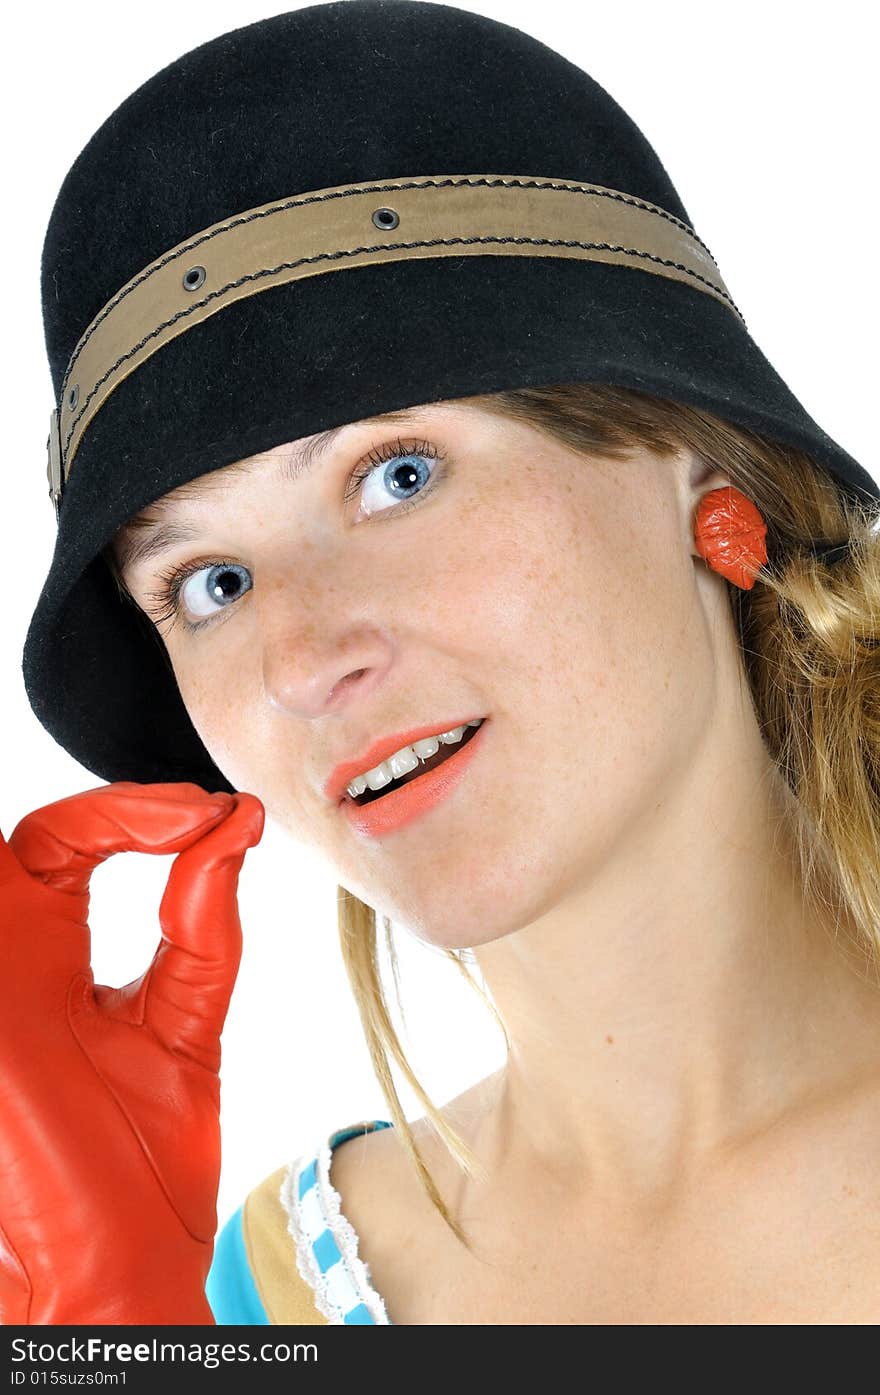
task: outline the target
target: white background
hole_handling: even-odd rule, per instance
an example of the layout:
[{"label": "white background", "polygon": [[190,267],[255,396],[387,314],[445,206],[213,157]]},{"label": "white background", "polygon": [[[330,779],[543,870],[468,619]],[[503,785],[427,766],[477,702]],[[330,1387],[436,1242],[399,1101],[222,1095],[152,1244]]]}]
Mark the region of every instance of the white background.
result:
[{"label": "white background", "polygon": [[[522,28],[587,70],[633,117],[660,156],[758,344],[816,421],[875,476],[880,478],[875,423],[878,300],[876,267],[878,106],[872,8],[857,0],[812,8],[793,3],[677,3],[631,0],[623,7],[559,0],[500,2],[461,6]],[[45,449],[52,392],[42,335],[38,264],[48,216],[67,169],[96,129],[125,97],[162,67],[211,37],[284,10],[251,0],[154,0],[146,7],[80,0],[75,6],[18,5],[6,19],[1,95],[4,138],[3,304],[5,323],[1,389],[5,400],[0,507],[4,553],[2,623],[2,757],[0,826],[7,835],[27,811],[102,782],[53,743],[28,706],[19,666],[25,632],[51,559],[56,525],[47,492]],[[337,948],[334,878],[270,822],[260,846],[248,853],[239,885],[245,954],[223,1039],[223,1166],[219,1202],[221,1224],[261,1178],[333,1127],[388,1113],[371,1067]],[[399,933],[410,1060],[438,1104],[501,1063],[504,1044],[487,1014],[442,956]],[[111,859],[92,879],[93,960],[97,981],[122,985],[143,972],[158,942],[157,909],[172,859],[123,854]],[[410,1117],[422,1112],[407,1090],[401,1092]]]}]

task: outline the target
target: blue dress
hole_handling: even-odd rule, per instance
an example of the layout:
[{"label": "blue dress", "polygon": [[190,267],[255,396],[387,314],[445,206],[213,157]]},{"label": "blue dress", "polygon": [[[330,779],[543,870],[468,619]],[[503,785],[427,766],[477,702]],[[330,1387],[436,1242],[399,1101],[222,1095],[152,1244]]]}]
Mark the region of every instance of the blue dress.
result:
[{"label": "blue dress", "polygon": [[217,1324],[302,1324],[392,1325],[381,1296],[373,1289],[368,1267],[358,1254],[358,1236],[341,1210],[341,1200],[329,1179],[332,1150],[350,1138],[393,1125],[383,1120],[369,1120],[336,1130],[313,1150],[276,1170],[254,1189],[218,1233],[205,1293]]}]

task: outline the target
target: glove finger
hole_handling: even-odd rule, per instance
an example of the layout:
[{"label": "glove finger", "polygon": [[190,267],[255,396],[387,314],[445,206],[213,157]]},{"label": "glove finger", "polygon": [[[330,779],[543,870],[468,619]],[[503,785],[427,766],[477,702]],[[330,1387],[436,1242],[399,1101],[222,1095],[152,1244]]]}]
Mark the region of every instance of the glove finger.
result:
[{"label": "glove finger", "polygon": [[[88,890],[90,877],[96,866],[118,851],[137,851],[158,854],[180,851],[202,836],[205,829],[223,819],[232,807],[232,796],[225,794],[210,795],[193,783],[155,783],[117,782],[77,793],[31,812],[18,823],[9,838],[8,847],[0,848],[0,859],[13,853],[27,873],[63,892],[82,893]],[[9,869],[8,860],[5,868],[0,860],[0,876]]]},{"label": "glove finger", "polygon": [[258,798],[245,792],[233,796],[234,808],[225,820],[177,856],[173,864],[159,911],[163,940],[150,969],[144,1019],[165,1045],[215,1070],[219,1065],[219,1040],[240,963],[242,940],[237,900],[238,878],[246,852],[261,840],[266,813]]}]

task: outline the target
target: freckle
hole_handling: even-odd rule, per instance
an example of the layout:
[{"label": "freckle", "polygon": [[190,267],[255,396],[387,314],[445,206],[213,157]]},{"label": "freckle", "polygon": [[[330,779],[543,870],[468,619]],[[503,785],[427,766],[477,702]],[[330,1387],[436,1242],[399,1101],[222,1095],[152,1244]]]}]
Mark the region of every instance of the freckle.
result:
[{"label": "freckle", "polygon": [[606,1042],[609,1044],[613,1044],[613,1036],[607,1034],[606,1038]]}]

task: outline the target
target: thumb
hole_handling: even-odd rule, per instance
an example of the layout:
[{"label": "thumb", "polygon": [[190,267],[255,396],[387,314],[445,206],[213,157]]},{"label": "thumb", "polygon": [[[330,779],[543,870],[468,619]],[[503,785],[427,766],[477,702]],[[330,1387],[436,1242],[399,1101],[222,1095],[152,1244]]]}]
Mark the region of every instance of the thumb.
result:
[{"label": "thumb", "polygon": [[163,939],[148,975],[144,1009],[145,1021],[166,1046],[215,1070],[219,1068],[219,1041],[240,964],[242,940],[237,901],[238,878],[247,849],[259,843],[264,828],[265,810],[254,794],[238,793],[232,796],[232,813],[175,858],[159,910]]}]

